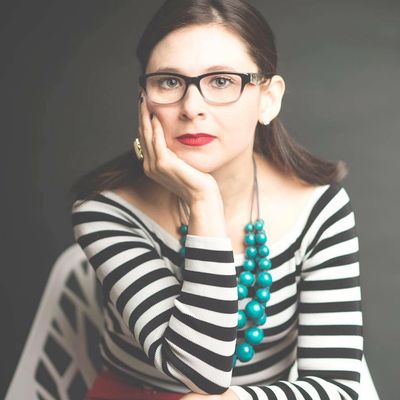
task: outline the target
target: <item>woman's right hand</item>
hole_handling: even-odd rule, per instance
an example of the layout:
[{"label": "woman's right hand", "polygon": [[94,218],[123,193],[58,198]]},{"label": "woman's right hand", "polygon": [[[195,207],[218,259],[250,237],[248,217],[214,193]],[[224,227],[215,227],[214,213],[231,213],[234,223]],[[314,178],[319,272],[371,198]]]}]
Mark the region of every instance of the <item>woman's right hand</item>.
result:
[{"label": "woman's right hand", "polygon": [[212,195],[220,195],[219,189],[216,181],[211,174],[202,172],[196,169],[185,162],[167,147],[162,126],[156,115],[151,120],[147,102],[147,97],[143,91],[141,91],[143,102],[140,101],[140,95],[138,104],[139,134],[139,138],[144,158],[143,163],[143,168],[146,175],[157,182],[182,199],[190,206],[198,201],[202,201]]}]

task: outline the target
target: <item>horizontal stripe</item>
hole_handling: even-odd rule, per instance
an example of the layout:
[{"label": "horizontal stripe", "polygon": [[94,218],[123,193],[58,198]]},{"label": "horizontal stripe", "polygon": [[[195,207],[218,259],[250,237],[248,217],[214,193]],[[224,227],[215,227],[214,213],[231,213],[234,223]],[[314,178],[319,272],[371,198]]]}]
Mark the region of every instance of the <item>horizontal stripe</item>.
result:
[{"label": "horizontal stripe", "polygon": [[341,301],[330,303],[319,303],[315,304],[309,303],[299,303],[299,313],[322,313],[332,312],[355,311],[361,311],[361,301],[349,301],[345,302]]},{"label": "horizontal stripe", "polygon": [[362,356],[362,351],[357,349],[349,348],[314,348],[316,347],[310,348],[306,348],[298,347],[298,356],[302,358],[345,358],[356,359],[361,360]]},{"label": "horizontal stripe", "polygon": [[220,268],[222,268],[224,263],[225,263],[230,265],[234,260],[233,255],[231,250],[215,250],[195,248],[191,248],[186,246],[186,250],[185,255],[185,259],[196,260],[203,262],[201,263],[209,261],[220,263]]}]

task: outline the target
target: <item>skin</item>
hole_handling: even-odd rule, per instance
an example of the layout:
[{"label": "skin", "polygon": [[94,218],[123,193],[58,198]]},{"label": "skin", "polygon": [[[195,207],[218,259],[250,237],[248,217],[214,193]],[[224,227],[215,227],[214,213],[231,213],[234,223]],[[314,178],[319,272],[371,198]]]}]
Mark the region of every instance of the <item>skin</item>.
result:
[{"label": "skin", "polygon": [[[139,123],[139,137],[143,147],[144,159],[143,168],[149,170],[148,176],[178,195],[190,205],[192,199],[202,198],[206,191],[217,189],[222,197],[226,218],[236,214],[238,204],[247,204],[252,186],[252,159],[255,128],[259,119],[267,117],[270,121],[278,115],[285,88],[284,79],[276,74],[264,84],[256,86],[251,84],[247,85],[238,101],[227,105],[213,105],[206,102],[194,85],[190,85],[185,97],[178,103],[167,105],[159,105],[150,102],[144,94],[145,100],[139,110],[139,115],[143,110],[144,116]],[[212,65],[227,65],[239,72],[256,72],[258,68],[247,52],[246,46],[236,34],[218,25],[201,25],[188,27],[171,32],[153,48],[145,73],[154,72],[165,66],[174,66],[182,73],[189,76],[199,75]],[[199,147],[189,147],[176,140],[176,136],[192,132],[204,132],[216,135],[217,139],[207,145]],[[147,117],[153,111],[156,115],[152,121]],[[164,172],[154,171],[158,165]],[[157,145],[162,147],[160,154]],[[141,131],[150,133],[142,135]],[[164,171],[171,168],[170,173]],[[163,137],[157,133],[163,133]]]},{"label": "skin", "polygon": [[[225,105],[213,105],[206,102],[194,85],[190,85],[185,97],[175,104],[161,105],[151,103],[144,93],[144,101],[138,105],[139,125],[139,136],[144,156],[143,167],[146,175],[182,199],[190,206],[219,197],[222,201],[226,220],[236,217],[241,204],[248,206],[252,185],[253,167],[252,163],[253,147],[256,126],[259,119],[271,120],[278,115],[285,88],[284,80],[279,75],[275,75],[263,85],[246,85],[241,97],[237,102]],[[219,25],[203,25],[183,28],[170,33],[157,44],[152,52],[145,73],[154,72],[167,66],[175,67],[180,73],[190,76],[200,75],[213,65],[227,65],[239,72],[258,72],[257,66],[248,54],[246,46],[236,34]],[[204,146],[198,147],[185,146],[175,139],[178,135],[196,132],[203,132],[215,135],[217,139]],[[234,392],[229,389],[221,395],[209,395],[190,393],[180,399],[193,400],[207,399],[222,400],[239,399]],[[255,158],[267,182],[269,168],[263,156]],[[150,119],[150,112],[155,113],[155,118]]]}]

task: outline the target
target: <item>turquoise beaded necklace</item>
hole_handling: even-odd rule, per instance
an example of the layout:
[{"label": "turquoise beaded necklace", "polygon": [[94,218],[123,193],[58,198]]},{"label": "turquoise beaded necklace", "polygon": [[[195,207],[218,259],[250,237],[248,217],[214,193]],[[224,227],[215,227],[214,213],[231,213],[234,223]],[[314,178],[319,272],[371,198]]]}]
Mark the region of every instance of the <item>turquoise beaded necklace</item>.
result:
[{"label": "turquoise beaded necklace", "polygon": [[[238,311],[238,323],[237,328],[242,329],[250,321],[254,325],[247,328],[244,335],[245,339],[242,343],[237,343],[233,360],[233,368],[238,358],[242,362],[248,362],[254,357],[254,350],[253,346],[261,343],[264,337],[264,333],[260,326],[265,324],[267,317],[265,309],[266,305],[270,298],[270,287],[272,283],[272,276],[268,271],[272,266],[271,261],[268,257],[270,251],[266,244],[267,238],[264,228],[264,220],[259,217],[260,212],[256,162],[253,156],[254,177],[254,181],[250,215],[250,222],[246,224],[244,229],[245,233],[244,244],[246,245],[245,258],[238,279],[237,287],[239,300],[247,298],[250,287],[254,289],[255,296],[246,304],[245,308]],[[188,225],[181,222],[179,231],[182,235],[180,242],[182,246],[180,252],[182,267],[184,262],[186,237],[188,230]],[[251,223],[252,216],[254,197],[255,192],[257,200],[257,219]],[[182,205],[188,220],[189,214],[186,208]]]}]

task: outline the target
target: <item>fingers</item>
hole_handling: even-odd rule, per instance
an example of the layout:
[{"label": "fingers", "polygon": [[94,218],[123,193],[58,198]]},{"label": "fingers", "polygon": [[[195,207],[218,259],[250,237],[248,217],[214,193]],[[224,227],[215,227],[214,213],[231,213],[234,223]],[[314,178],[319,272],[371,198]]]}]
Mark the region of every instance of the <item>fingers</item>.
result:
[{"label": "fingers", "polygon": [[152,145],[158,167],[161,160],[161,165],[163,162],[167,151],[169,150],[167,146],[163,129],[159,119],[156,114],[151,121],[153,132],[153,136]]},{"label": "fingers", "polygon": [[167,152],[171,153],[168,148],[165,139],[164,131],[160,122],[156,114],[153,113],[153,118],[151,119],[147,104],[147,97],[145,97],[141,107],[141,125],[142,135],[146,148],[149,166],[152,172],[158,170],[159,166],[165,164]]},{"label": "fingers", "polygon": [[148,154],[147,149],[145,143],[143,132],[143,127],[142,118],[143,120],[141,109],[142,102],[144,102],[144,95],[142,91],[139,92],[138,107],[138,136],[140,143],[142,152],[143,152],[144,159],[145,161],[147,157],[148,159]]},{"label": "fingers", "polygon": [[142,90],[143,103],[138,102],[139,135],[139,139],[141,144],[142,151],[144,156],[143,165],[144,169],[147,170],[151,169],[154,165],[154,152],[152,148],[152,136],[153,136],[149,113],[147,106],[147,98]]}]

